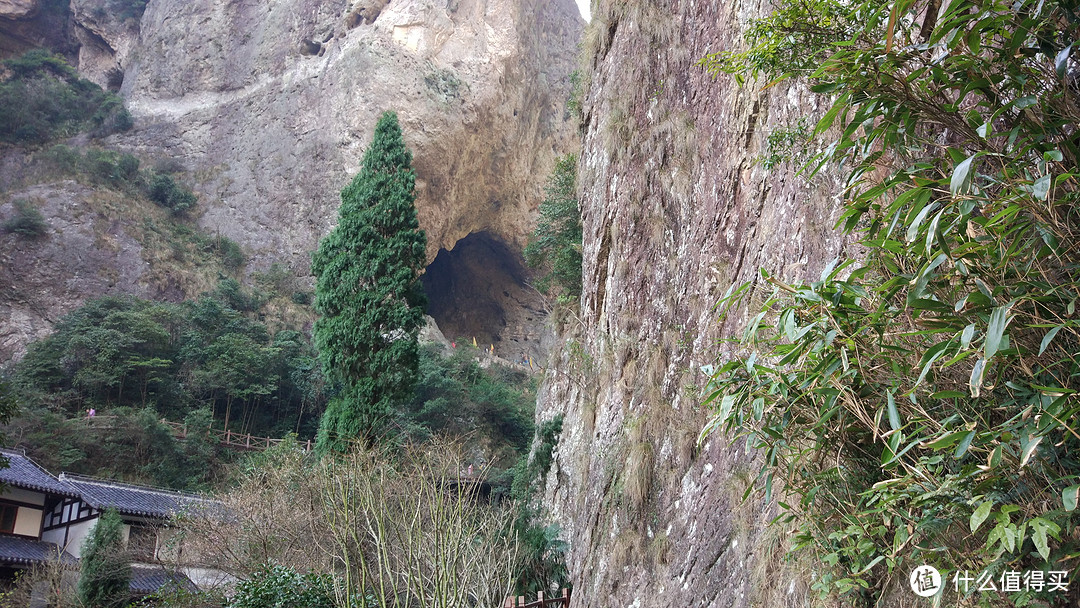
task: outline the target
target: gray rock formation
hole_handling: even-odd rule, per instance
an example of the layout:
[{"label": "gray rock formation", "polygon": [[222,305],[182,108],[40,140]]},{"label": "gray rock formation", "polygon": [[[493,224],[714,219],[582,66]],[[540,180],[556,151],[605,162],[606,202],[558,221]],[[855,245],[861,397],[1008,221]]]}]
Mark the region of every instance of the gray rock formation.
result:
[{"label": "gray rock formation", "polygon": [[335,219],[339,190],[356,171],[378,113],[397,110],[418,171],[418,217],[429,238],[429,258],[471,232],[489,231],[519,250],[529,230],[542,183],[557,151],[567,148],[571,129],[562,116],[581,22],[571,1],[505,0],[350,2],[343,0],[298,0],[282,3],[222,3],[211,0],[155,0],[146,7],[135,48],[125,56],[123,92],[136,119],[136,133],[117,142],[149,154],[169,154],[185,163],[197,179],[204,211],[199,223],[249,247],[259,260],[285,259],[299,268]]},{"label": "gray rock formation", "polygon": [[737,316],[720,326],[713,307],[729,286],[755,279],[761,266],[783,279],[815,276],[844,243],[831,230],[841,189],[837,178],[825,174],[807,182],[787,166],[768,172],[756,161],[770,130],[818,112],[818,99],[794,87],[739,87],[728,77],[713,79],[694,63],[709,51],[737,48],[748,19],[769,8],[765,1],[600,1],[584,42],[592,59],[584,108],[585,134],[579,171],[584,221],[584,291],[579,312],[581,321],[550,365],[567,373],[549,374],[540,398],[540,418],[566,417],[544,497],[570,546],[569,567],[575,586],[575,607],[805,606],[806,584],[779,565],[787,540],[780,530],[762,530],[772,513],[758,497],[740,505],[743,490],[752,478],[748,454],[718,434],[696,445],[708,413],[701,407],[704,365],[716,362],[719,338],[731,336],[743,320]]},{"label": "gray rock formation", "polygon": [[0,0],[0,18],[12,20],[23,19],[34,16],[38,9],[38,0]]},{"label": "gray rock formation", "polygon": [[[335,222],[340,190],[355,174],[379,113],[396,109],[415,158],[418,217],[429,238],[428,260],[469,234],[484,232],[517,258],[531,231],[545,179],[557,156],[574,147],[573,126],[563,111],[583,23],[572,0],[293,0],[269,3],[208,0],[150,0],[140,18],[118,19],[108,0],[72,0],[69,21],[81,73],[104,86],[119,88],[136,120],[134,130],[109,138],[108,145],[133,152],[147,164],[163,160],[187,168],[182,180],[198,192],[197,222],[204,231],[233,238],[251,255],[246,271],[262,270],[279,260],[306,276],[310,253]],[[40,335],[62,314],[101,290],[67,291],[73,275],[61,266],[44,278],[60,296],[10,305],[2,324],[20,317],[20,336]],[[515,335],[539,335],[543,317],[509,329]],[[539,298],[523,289],[525,304],[512,297],[507,305],[543,309]],[[131,292],[153,294],[157,288],[135,278]],[[2,358],[21,352],[22,340],[11,338]],[[492,334],[502,332],[493,319]]]}]

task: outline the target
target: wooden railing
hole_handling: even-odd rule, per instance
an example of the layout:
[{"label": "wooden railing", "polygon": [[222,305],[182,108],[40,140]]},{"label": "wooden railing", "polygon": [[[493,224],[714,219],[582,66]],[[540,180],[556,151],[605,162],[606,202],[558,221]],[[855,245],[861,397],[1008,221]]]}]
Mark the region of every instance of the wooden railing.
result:
[{"label": "wooden railing", "polygon": [[561,606],[564,608],[568,608],[570,604],[570,590],[565,588],[561,591],[561,595],[553,598],[544,598],[543,592],[538,592],[536,601],[526,603],[524,596],[512,597],[507,597],[503,604],[503,608],[545,608],[549,606]]},{"label": "wooden railing", "polygon": [[[278,438],[260,437],[228,430],[210,428],[206,435],[224,446],[236,449],[247,450],[265,450],[288,440]],[[87,425],[98,428],[113,428],[117,417],[113,416],[95,416],[85,418]],[[176,438],[185,440],[188,436],[188,430],[185,424],[161,419],[160,423],[169,429]],[[312,439],[297,443],[307,451],[312,451]]]}]

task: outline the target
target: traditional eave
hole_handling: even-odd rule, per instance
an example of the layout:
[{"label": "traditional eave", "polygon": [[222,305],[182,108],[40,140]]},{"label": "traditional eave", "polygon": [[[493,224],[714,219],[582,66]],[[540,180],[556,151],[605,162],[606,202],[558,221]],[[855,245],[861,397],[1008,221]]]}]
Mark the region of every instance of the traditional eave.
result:
[{"label": "traditional eave", "polygon": [[68,497],[78,497],[77,490],[55,477],[20,451],[9,449],[0,449],[0,454],[8,460],[9,466],[0,470],[0,482],[8,486]]}]

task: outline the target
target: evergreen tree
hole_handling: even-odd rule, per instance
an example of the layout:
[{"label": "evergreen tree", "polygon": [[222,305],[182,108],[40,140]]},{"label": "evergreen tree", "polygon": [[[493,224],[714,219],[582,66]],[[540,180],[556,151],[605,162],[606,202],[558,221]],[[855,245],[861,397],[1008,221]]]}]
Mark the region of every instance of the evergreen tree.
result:
[{"label": "evergreen tree", "polygon": [[91,608],[110,608],[124,606],[130,598],[129,586],[132,575],[130,561],[123,545],[123,523],[118,513],[112,509],[108,509],[102,515],[92,529],[84,544],[81,559],[81,573],[77,588],[77,593],[81,605]]},{"label": "evergreen tree", "polygon": [[358,438],[371,444],[392,408],[410,399],[418,364],[417,333],[422,323],[426,300],[418,279],[425,265],[426,235],[420,230],[414,205],[415,174],[411,168],[411,154],[404,143],[395,113],[385,112],[378,121],[372,142],[364,156],[360,172],[343,191],[338,224],[321,242],[313,257],[312,272],[317,278],[315,308],[321,315],[313,330],[327,376],[342,387],[328,405],[321,422],[318,438],[319,450],[345,451],[349,442]]},{"label": "evergreen tree", "polygon": [[542,268],[543,274],[536,280],[536,287],[543,293],[548,293],[553,283],[561,296],[580,297],[582,286],[582,246],[583,230],[580,210],[576,194],[576,173],[577,159],[572,153],[559,158],[545,186],[545,199],[539,206],[540,216],[533,237],[523,253],[529,266]]}]

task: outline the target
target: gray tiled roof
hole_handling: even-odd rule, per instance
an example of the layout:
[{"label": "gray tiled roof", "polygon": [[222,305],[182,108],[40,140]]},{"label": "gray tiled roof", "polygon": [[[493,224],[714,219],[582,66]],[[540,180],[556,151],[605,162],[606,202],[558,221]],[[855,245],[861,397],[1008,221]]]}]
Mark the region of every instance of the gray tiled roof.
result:
[{"label": "gray tiled roof", "polygon": [[28,538],[5,535],[0,535],[0,563],[18,565],[22,566],[46,562],[58,561],[64,564],[76,564],[77,560],[67,552],[62,550],[56,544]]},{"label": "gray tiled roof", "polygon": [[74,488],[83,499],[94,508],[100,510],[114,508],[121,514],[167,518],[176,514],[201,508],[212,507],[215,503],[197,495],[105,480],[67,473],[60,473],[59,479]]},{"label": "gray tiled roof", "polygon": [[129,587],[132,592],[143,595],[154,593],[164,588],[165,591],[173,590],[198,591],[197,586],[182,572],[168,570],[161,566],[132,565],[132,576]]},{"label": "gray tiled roof", "polygon": [[76,490],[70,486],[57,479],[34,462],[22,452],[9,449],[0,449],[0,454],[7,458],[9,466],[0,470],[0,482],[16,487],[66,496],[74,497],[78,495]]}]

